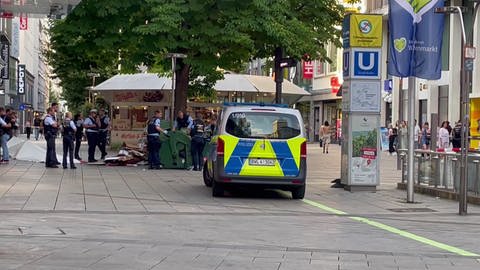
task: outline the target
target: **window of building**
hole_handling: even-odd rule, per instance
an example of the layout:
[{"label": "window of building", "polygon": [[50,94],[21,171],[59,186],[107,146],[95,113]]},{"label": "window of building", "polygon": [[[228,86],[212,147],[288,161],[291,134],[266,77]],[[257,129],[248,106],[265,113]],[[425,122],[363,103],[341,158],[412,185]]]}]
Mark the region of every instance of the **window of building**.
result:
[{"label": "window of building", "polygon": [[448,121],[448,110],[449,100],[448,96],[449,92],[449,85],[439,86],[439,93],[438,108],[438,112],[439,122]]},{"label": "window of building", "polygon": [[444,71],[448,71],[449,69],[449,61],[450,53],[449,55],[450,43],[450,16],[445,16],[445,23],[443,35],[442,48],[441,54],[442,56],[442,70]]},{"label": "window of building", "polygon": [[337,71],[337,48],[334,44],[330,44],[329,49],[329,53],[328,55],[332,62],[329,65],[329,72],[332,73]]}]

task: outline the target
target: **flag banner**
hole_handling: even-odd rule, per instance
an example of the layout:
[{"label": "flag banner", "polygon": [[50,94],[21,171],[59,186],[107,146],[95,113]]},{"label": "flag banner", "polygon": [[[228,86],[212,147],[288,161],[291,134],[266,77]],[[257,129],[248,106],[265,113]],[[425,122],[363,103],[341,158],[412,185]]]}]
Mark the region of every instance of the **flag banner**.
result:
[{"label": "flag banner", "polygon": [[442,61],[441,60],[441,51],[444,28],[444,15],[439,13],[434,13],[435,9],[444,6],[444,0],[389,0],[389,20],[390,40],[388,66],[388,74],[399,77],[416,77],[429,80],[438,80],[441,76]]}]

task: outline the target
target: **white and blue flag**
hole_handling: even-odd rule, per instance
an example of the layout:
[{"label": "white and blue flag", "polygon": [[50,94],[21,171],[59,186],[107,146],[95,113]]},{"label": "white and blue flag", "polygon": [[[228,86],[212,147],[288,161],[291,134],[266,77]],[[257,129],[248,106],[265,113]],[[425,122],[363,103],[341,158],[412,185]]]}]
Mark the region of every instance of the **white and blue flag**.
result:
[{"label": "white and blue flag", "polygon": [[389,20],[390,40],[388,66],[388,73],[393,76],[402,77],[408,77],[412,76],[429,80],[437,80],[441,78],[442,59],[441,61],[442,42],[444,27],[444,15],[439,13],[435,13],[435,9],[444,6],[444,0],[389,0]]}]

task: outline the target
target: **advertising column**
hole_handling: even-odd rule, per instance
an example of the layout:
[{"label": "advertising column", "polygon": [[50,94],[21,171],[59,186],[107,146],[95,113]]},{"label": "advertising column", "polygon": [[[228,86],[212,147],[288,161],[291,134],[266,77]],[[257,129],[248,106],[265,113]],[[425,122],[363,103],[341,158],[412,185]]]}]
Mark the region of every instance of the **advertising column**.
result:
[{"label": "advertising column", "polygon": [[342,146],[342,165],[341,180],[347,190],[351,191],[370,190],[374,191],[379,184],[380,150],[380,120],[381,98],[381,73],[382,21],[382,15],[360,14],[348,14],[343,23],[343,76],[344,80],[342,97],[343,117],[342,131],[344,140]]}]

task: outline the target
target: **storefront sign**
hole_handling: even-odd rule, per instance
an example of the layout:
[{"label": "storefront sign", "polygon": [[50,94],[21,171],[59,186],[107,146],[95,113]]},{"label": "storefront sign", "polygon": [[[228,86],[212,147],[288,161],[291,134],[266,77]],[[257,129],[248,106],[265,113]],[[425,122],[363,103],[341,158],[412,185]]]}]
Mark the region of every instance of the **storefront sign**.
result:
[{"label": "storefront sign", "polygon": [[22,64],[22,65],[19,64],[17,68],[17,94],[20,95],[24,95],[25,93],[25,89],[26,85],[25,81],[26,75],[26,69],[25,65]]},{"label": "storefront sign", "polygon": [[14,18],[16,19],[12,20],[12,30],[11,41],[10,56],[17,59],[19,58],[20,38],[20,25],[19,20],[18,18]]},{"label": "storefront sign", "polygon": [[10,49],[10,45],[8,40],[5,35],[1,35],[0,38],[1,45],[0,50],[0,57],[2,61],[3,64],[0,72],[1,77],[0,78],[3,79],[9,79],[9,67]]},{"label": "storefront sign", "polygon": [[138,93],[134,92],[122,92],[124,91],[118,93],[114,93],[113,97],[113,101],[116,102],[135,102],[139,101],[139,97]]},{"label": "storefront sign", "polygon": [[303,78],[306,79],[311,79],[313,78],[314,70],[314,62],[312,61],[303,61]]},{"label": "storefront sign", "polygon": [[19,29],[22,30],[28,30],[28,16],[27,18],[26,14],[22,14],[20,17],[20,24]]}]

